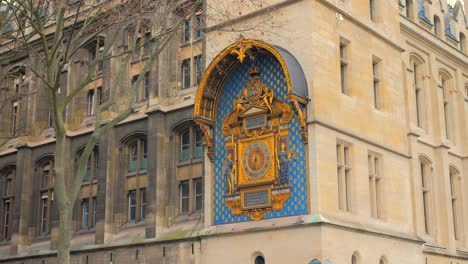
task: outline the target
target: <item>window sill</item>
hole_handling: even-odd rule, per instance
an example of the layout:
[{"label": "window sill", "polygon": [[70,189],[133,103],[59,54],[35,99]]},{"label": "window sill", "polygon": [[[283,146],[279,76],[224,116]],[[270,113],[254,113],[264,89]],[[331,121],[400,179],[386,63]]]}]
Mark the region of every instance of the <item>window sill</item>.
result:
[{"label": "window sill", "polygon": [[95,233],[95,231],[96,231],[94,226],[90,228],[81,228],[77,231],[74,233],[77,235],[81,235]]},{"label": "window sill", "polygon": [[93,179],[92,181],[83,181],[81,185],[81,186],[85,186],[97,184],[97,179]]},{"label": "window sill", "polygon": [[145,226],[145,220],[142,220],[137,222],[133,221],[128,221],[126,224],[125,223],[123,227],[126,228],[133,228]]},{"label": "window sill", "polygon": [[194,211],[185,213],[181,213],[175,217],[173,222],[176,223],[178,223],[188,221],[196,220],[200,219],[201,216],[202,218],[203,210],[203,209],[199,211]]},{"label": "window sill", "polygon": [[46,234],[42,234],[35,237],[34,242],[39,242],[47,240],[50,240],[51,236],[50,237],[50,233]]},{"label": "window sill", "polygon": [[196,158],[183,161],[178,161],[176,165],[177,167],[182,166],[184,166],[194,164],[202,163],[203,159],[201,156],[200,158]]},{"label": "window sill", "polygon": [[184,41],[181,43],[179,47],[182,48],[197,44],[197,43],[202,41],[203,39],[203,37],[198,37],[200,38],[192,39],[194,40]]},{"label": "window sill", "polygon": [[9,245],[11,241],[11,239],[7,240],[1,240],[0,242],[0,246]]},{"label": "window sill", "polygon": [[127,174],[126,177],[131,177],[144,174],[147,174],[147,169],[143,169],[138,171],[134,171],[128,172],[127,170]]}]

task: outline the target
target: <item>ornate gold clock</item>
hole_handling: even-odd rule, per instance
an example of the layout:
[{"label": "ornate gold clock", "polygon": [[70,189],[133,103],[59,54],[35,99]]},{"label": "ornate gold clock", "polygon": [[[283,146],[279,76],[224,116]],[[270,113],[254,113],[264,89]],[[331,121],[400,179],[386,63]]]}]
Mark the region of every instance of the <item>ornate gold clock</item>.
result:
[{"label": "ornate gold clock", "polygon": [[292,150],[287,151],[289,132],[289,127],[292,117],[292,107],[287,103],[275,98],[274,92],[262,82],[259,76],[260,68],[253,66],[249,72],[250,78],[245,87],[236,98],[233,103],[233,110],[223,122],[222,129],[227,152],[227,158],[224,173],[227,189],[224,203],[232,210],[234,215],[247,214],[254,220],[262,220],[268,210],[282,210],[284,203],[290,198],[290,190],[288,168]]},{"label": "ornate gold clock", "polygon": [[274,134],[267,134],[267,135],[244,139],[238,142],[240,167],[238,187],[246,187],[259,184],[264,184],[273,183],[276,177],[275,162],[275,156],[274,158],[275,151],[274,147],[275,145]]}]

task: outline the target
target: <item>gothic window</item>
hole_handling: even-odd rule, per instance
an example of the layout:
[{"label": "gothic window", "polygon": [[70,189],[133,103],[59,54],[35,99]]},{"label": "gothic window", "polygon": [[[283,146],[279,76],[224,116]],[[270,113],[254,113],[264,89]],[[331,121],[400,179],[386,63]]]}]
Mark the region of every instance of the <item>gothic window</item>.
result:
[{"label": "gothic window", "polygon": [[149,95],[151,87],[151,82],[150,73],[148,72],[146,72],[144,76],[144,81],[142,94],[143,94],[142,100],[147,100],[149,97]]},{"label": "gothic window", "polygon": [[137,34],[135,31],[130,31],[128,35],[130,37],[129,40],[132,44],[133,45],[134,44],[132,56],[132,61],[135,61],[134,62],[139,60],[150,56],[152,51],[153,45],[153,41],[151,31],[148,27],[147,23],[150,23],[147,21],[143,21],[144,24]]},{"label": "gothic window", "polygon": [[257,256],[256,258],[255,256],[254,264],[265,264],[265,258],[262,256]]},{"label": "gothic window", "polygon": [[84,198],[81,203],[82,211],[82,220],[81,218],[82,228],[84,229],[89,228],[89,200],[88,198]]},{"label": "gothic window", "polygon": [[424,224],[424,230],[426,234],[432,234],[432,214],[433,210],[432,205],[432,167],[430,162],[426,159],[421,157],[420,160],[420,176],[422,199],[423,214]]},{"label": "gothic window", "polygon": [[200,7],[195,14],[195,22],[194,35],[195,39],[199,39],[203,37],[204,27],[205,26],[204,23],[203,11]]},{"label": "gothic window", "polygon": [[189,18],[188,18],[184,20],[183,25],[183,32],[182,39],[183,43],[187,43],[191,41],[191,36],[192,24],[192,20]]},{"label": "gothic window", "polygon": [[373,217],[379,218],[382,217],[382,189],[383,191],[382,184],[382,165],[381,156],[371,152],[368,155],[369,184],[370,195],[371,215]]},{"label": "gothic window", "polygon": [[81,199],[80,218],[79,220],[81,223],[80,229],[90,229],[95,227],[96,219],[96,211],[97,201],[96,197],[91,195],[87,195],[89,196],[84,195],[85,198]]},{"label": "gothic window", "polygon": [[374,108],[379,109],[381,108],[381,98],[380,71],[380,64],[381,66],[380,59],[379,59],[375,57],[374,56],[372,65],[373,77],[373,104]]},{"label": "gothic window", "polygon": [[0,178],[2,186],[1,187],[2,207],[0,208],[1,212],[1,217],[0,221],[1,225],[1,240],[11,240],[11,229],[12,213],[13,205],[15,190],[15,181],[16,171],[15,166],[9,166],[5,168],[0,172]]},{"label": "gothic window", "polygon": [[122,171],[124,174],[122,178],[122,184],[123,188],[122,192],[126,194],[126,195],[120,198],[122,203],[126,205],[122,209],[123,222],[134,223],[144,221],[147,213],[147,196],[148,174],[147,170],[148,166],[148,151],[147,138],[145,134],[139,133],[126,140],[123,145],[122,158],[125,162],[122,166]]},{"label": "gothic window", "polygon": [[139,173],[139,172],[147,169],[147,160],[148,152],[146,139],[138,137],[131,141],[127,143],[128,155],[128,164],[127,168],[129,173]]},{"label": "gothic window", "polygon": [[189,189],[190,185],[190,181],[187,180],[185,181],[180,182],[179,189],[180,195],[179,193],[180,201],[180,213],[188,213],[189,211],[189,205],[190,197],[189,193],[190,191]]},{"label": "gothic window", "polygon": [[417,126],[423,128],[425,127],[425,110],[424,105],[425,107],[424,94],[424,65],[421,60],[414,58],[411,59],[412,82],[412,86],[414,93],[415,99],[416,121]]},{"label": "gothic window", "polygon": [[142,188],[138,189],[128,190],[128,201],[127,203],[128,207],[127,212],[128,210],[128,222],[136,222],[144,220],[146,216],[146,205],[147,201],[146,194],[146,188]]},{"label": "gothic window", "polygon": [[359,261],[358,255],[355,253],[354,253],[351,258],[351,264],[359,264],[358,259]]},{"label": "gothic window", "polygon": [[347,59],[348,48],[347,47],[348,43],[344,41],[341,41],[339,46],[340,64],[340,81],[341,93],[343,94],[347,94],[349,93],[348,88],[349,90],[348,83],[348,73],[349,63]]},{"label": "gothic window", "polygon": [[38,162],[37,170],[37,174],[40,181],[39,200],[39,211],[38,230],[37,235],[46,235],[50,233],[51,219],[50,220],[54,198],[54,176],[53,178],[54,160],[51,158],[45,158]]},{"label": "gothic window", "polygon": [[193,201],[194,203],[193,205],[194,211],[198,211],[202,210],[203,206],[203,183],[201,178],[198,178],[193,180],[194,197]]},{"label": "gothic window", "polygon": [[454,135],[453,126],[452,104],[452,102],[450,92],[451,84],[450,86],[451,81],[450,81],[449,77],[444,74],[441,74],[440,79],[440,86],[442,94],[442,101],[443,123],[445,127],[445,135],[446,139],[453,140]]},{"label": "gothic window", "polygon": [[182,28],[182,44],[186,44],[199,39],[203,37],[204,25],[203,9],[199,7],[197,8],[196,8],[195,12],[190,15],[188,15],[184,18]]},{"label": "gothic window", "polygon": [[194,57],[194,61],[195,75],[196,80],[195,81],[195,85],[197,85],[200,83],[203,73],[203,60],[202,55],[199,55]]},{"label": "gothic window", "polygon": [[0,124],[0,133],[4,133],[4,135],[13,136],[17,136],[24,132],[24,125],[22,125],[22,118],[21,114],[22,110],[22,104],[21,95],[27,92],[26,81],[25,69],[16,67],[8,72],[4,74],[5,78],[0,85],[0,97],[2,97],[1,102],[5,107],[2,108],[2,114],[4,115],[2,118],[2,124]]},{"label": "gothic window", "polygon": [[98,38],[91,41],[85,46],[88,53],[88,64],[89,66],[93,65],[95,74],[98,75],[102,74],[102,72],[104,65],[103,56],[102,52],[104,51],[104,38],[102,37],[98,37]]},{"label": "gothic window", "polygon": [[18,101],[14,101],[12,105],[13,108],[12,113],[12,117],[11,121],[12,127],[12,135],[16,135],[18,126],[18,121],[19,107],[19,103]]},{"label": "gothic window", "polygon": [[131,221],[135,221],[136,219],[136,190],[130,190],[128,194],[128,220]]},{"label": "gothic window", "polygon": [[[85,174],[83,179],[83,183],[91,182],[97,179],[97,175],[99,166],[99,154],[97,146],[91,153],[87,161]],[[79,169],[78,168],[78,164],[80,156],[82,155],[83,149],[81,149],[77,154],[75,160],[75,170]]]},{"label": "gothic window", "polygon": [[351,160],[350,145],[343,143],[339,142],[336,146],[337,162],[337,172],[338,180],[337,178],[338,186],[338,197],[339,209],[347,211],[351,211]]},{"label": "gothic window", "polygon": [[190,88],[191,86],[191,69],[190,64],[191,66],[190,59],[186,59],[182,61],[182,88],[185,89]]},{"label": "gothic window", "polygon": [[203,155],[203,138],[202,133],[199,127],[195,126],[196,127],[190,127],[186,129],[180,133],[180,161],[186,161],[192,159],[201,158]]},{"label": "gothic window", "polygon": [[462,223],[463,223],[462,213],[461,198],[460,176],[457,169],[451,166],[449,170],[450,184],[450,195],[452,207],[452,212],[454,231],[454,235],[456,240],[463,240],[463,232],[464,232]]}]

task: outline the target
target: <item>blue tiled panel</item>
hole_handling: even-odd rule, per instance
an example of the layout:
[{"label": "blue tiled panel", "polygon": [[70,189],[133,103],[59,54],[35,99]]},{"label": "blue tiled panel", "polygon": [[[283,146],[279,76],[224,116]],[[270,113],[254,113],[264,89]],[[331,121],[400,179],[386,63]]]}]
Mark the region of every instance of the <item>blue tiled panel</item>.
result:
[{"label": "blue tiled panel", "polygon": [[[249,217],[244,215],[240,216],[233,216],[230,210],[223,202],[226,190],[225,181],[223,178],[223,167],[226,163],[226,151],[224,139],[221,129],[222,121],[227,115],[233,111],[233,99],[245,88],[245,84],[248,79],[248,70],[250,66],[249,62],[245,62],[233,71],[220,95],[217,111],[217,121],[215,125],[215,130],[214,141],[215,145],[214,154],[214,178],[213,189],[214,201],[213,205],[214,209],[214,224],[225,224],[246,221],[250,221]],[[291,189],[291,197],[286,202],[282,211],[274,211],[267,213],[265,219],[297,215],[306,214],[308,209],[307,204],[308,196],[307,191],[306,164],[305,145],[300,136],[300,129],[299,122],[295,114],[290,126],[289,147],[293,149],[297,152],[298,159],[290,162],[289,170]],[[256,57],[257,63],[261,70],[261,77],[264,83],[275,92],[276,97],[286,102],[287,86],[284,73],[280,64],[275,57],[271,56]]]}]

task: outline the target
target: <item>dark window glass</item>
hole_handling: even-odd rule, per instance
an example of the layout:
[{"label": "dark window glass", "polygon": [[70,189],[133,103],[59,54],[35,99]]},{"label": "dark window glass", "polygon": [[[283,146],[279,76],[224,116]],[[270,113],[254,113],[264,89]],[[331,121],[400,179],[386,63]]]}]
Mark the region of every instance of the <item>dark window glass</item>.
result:
[{"label": "dark window glass", "polygon": [[129,162],[128,171],[131,172],[136,171],[137,169],[137,158],[138,160],[137,151],[137,143],[136,141],[132,143],[129,148]]},{"label": "dark window glass", "polygon": [[142,140],[144,141],[141,141],[142,147],[142,154],[141,165],[141,169],[147,169],[147,161],[148,153],[147,144],[146,140]]},{"label": "dark window glass", "polygon": [[197,158],[202,157],[203,155],[203,138],[201,130],[199,127],[196,127],[195,132],[195,153],[194,157]]},{"label": "dark window glass", "polygon": [[255,259],[255,264],[265,264],[265,260],[263,256],[257,256]]},{"label": "dark window glass", "polygon": [[146,193],[146,189],[144,188],[140,190],[140,195],[141,202],[140,213],[142,221],[146,216],[146,200],[147,202]]},{"label": "dark window glass", "polygon": [[48,207],[48,200],[47,198],[43,198],[42,200],[41,198],[41,234],[46,234],[47,232],[48,211],[47,209]]},{"label": "dark window glass", "polygon": [[188,160],[190,156],[190,134],[188,129],[187,131],[182,134],[181,137],[181,145],[180,160],[183,161]]},{"label": "dark window glass", "polygon": [[184,21],[183,36],[183,42],[186,43],[190,41],[191,39],[191,31],[192,23],[190,19],[188,19]]},{"label": "dark window glass", "polygon": [[82,202],[82,228],[88,228],[89,226],[89,200],[87,199],[83,199]]},{"label": "dark window glass", "polygon": [[196,84],[197,86],[200,82],[202,78],[203,72],[203,65],[202,56],[200,55],[194,58],[195,63],[196,77]]},{"label": "dark window glass", "polygon": [[182,65],[182,81],[183,89],[190,88],[191,84],[191,78],[190,59],[185,59],[187,60],[183,60]]},{"label": "dark window glass", "polygon": [[136,191],[134,190],[130,190],[128,196],[128,220],[131,221],[135,221],[136,217]]},{"label": "dark window glass", "polygon": [[189,210],[189,181],[182,181],[180,184],[180,212],[183,213],[187,213]]},{"label": "dark window glass", "polygon": [[202,210],[203,204],[203,189],[202,178],[199,178],[194,180],[194,190],[195,194],[194,209],[195,211],[199,211]]}]

